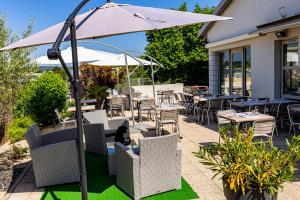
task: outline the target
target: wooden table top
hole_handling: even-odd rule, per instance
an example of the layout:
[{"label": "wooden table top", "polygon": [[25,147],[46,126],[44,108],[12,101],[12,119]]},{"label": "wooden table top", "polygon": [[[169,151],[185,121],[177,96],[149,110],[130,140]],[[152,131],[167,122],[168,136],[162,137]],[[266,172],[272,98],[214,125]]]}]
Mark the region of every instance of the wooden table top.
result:
[{"label": "wooden table top", "polygon": [[112,96],[107,96],[107,99],[118,98],[127,98],[126,95],[116,95]]},{"label": "wooden table top", "polygon": [[155,98],[153,97],[143,97],[139,98],[132,98],[133,101],[139,102],[145,100],[155,100]]},{"label": "wooden table top", "polygon": [[220,114],[219,117],[221,117],[235,123],[243,123],[247,122],[262,121],[269,121],[274,120],[276,119],[272,116],[264,114],[255,114],[251,112],[243,112],[245,113],[228,114]]},{"label": "wooden table top", "polygon": [[152,106],[151,108],[155,110],[155,111],[168,110],[182,110],[187,109],[183,106],[179,105],[173,105],[171,106],[161,106],[163,107],[157,106]]},{"label": "wooden table top", "polygon": [[[90,105],[88,106],[81,106],[81,111],[91,111],[96,109],[95,106],[96,105]],[[76,107],[69,107],[67,111],[70,112],[76,112]]]}]

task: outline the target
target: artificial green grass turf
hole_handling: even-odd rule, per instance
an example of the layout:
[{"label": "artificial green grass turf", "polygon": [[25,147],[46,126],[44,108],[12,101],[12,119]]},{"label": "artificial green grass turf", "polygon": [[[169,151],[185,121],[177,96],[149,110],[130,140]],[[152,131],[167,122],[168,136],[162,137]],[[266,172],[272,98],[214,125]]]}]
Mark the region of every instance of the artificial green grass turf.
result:
[{"label": "artificial green grass turf", "polygon": [[[119,189],[115,184],[115,176],[108,176],[107,160],[105,156],[100,156],[88,153],[86,153],[86,160],[88,180],[88,200],[127,200],[131,198]],[[46,187],[44,192],[40,200],[80,200],[81,196],[79,184],[65,184],[65,185]],[[190,185],[182,178],[182,189],[168,192],[144,198],[148,200],[180,200],[197,199],[198,195],[194,192]]]}]

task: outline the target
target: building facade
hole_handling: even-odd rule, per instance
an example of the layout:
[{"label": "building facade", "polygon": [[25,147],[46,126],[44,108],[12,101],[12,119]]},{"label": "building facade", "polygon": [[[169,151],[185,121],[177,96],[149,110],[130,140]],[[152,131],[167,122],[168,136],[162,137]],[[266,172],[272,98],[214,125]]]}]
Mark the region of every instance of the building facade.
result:
[{"label": "building facade", "polygon": [[207,39],[207,48],[209,48],[209,84],[210,92],[214,94],[233,94],[248,95],[254,98],[267,97],[272,99],[279,98],[283,98],[300,99],[300,58],[299,54],[300,50],[300,0],[222,0],[216,10],[214,14],[224,16],[233,17],[235,20],[208,23],[203,26],[198,35]]}]

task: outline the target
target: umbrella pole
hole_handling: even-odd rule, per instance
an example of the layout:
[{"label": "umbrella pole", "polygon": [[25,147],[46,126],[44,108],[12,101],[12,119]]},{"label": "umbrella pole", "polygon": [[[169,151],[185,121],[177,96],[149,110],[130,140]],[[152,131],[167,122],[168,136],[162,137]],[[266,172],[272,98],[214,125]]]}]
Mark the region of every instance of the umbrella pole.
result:
[{"label": "umbrella pole", "polygon": [[151,58],[151,74],[152,80],[153,92],[153,96],[156,100],[155,87],[154,75],[153,66],[153,62]]},{"label": "umbrella pole", "polygon": [[133,127],[135,127],[134,113],[133,108],[132,93],[131,89],[130,76],[128,65],[127,54],[124,54],[125,58],[126,69],[127,77],[128,84],[129,90],[128,88],[129,93],[130,107],[130,108],[132,115]]},{"label": "umbrella pole", "polygon": [[74,95],[76,107],[76,117],[78,140],[77,145],[78,143],[79,163],[80,172],[81,184],[81,188],[82,200],[86,200],[88,199],[87,194],[87,182],[86,171],[85,158],[85,154],[83,140],[83,126],[82,122],[81,103],[81,90],[79,74],[78,59],[77,45],[76,34],[76,28],[75,23],[73,20],[70,27],[71,39],[72,52],[73,66],[73,73],[74,81],[72,82],[74,91]]}]

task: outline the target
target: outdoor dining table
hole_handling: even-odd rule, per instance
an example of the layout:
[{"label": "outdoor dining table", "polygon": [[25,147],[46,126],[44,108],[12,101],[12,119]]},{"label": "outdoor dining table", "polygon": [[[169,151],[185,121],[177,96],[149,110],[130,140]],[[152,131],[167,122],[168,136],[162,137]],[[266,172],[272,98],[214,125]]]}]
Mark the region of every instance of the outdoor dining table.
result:
[{"label": "outdoor dining table", "polygon": [[270,115],[257,113],[251,112],[243,112],[241,113],[237,113],[223,114],[219,114],[219,117],[223,118],[227,120],[231,121],[231,123],[236,124],[246,123],[258,121],[268,121],[275,120],[275,118],[274,117]]},{"label": "outdoor dining table", "polygon": [[[86,106],[81,106],[81,111],[84,112],[96,110],[95,105],[90,105]],[[76,107],[70,107],[66,110],[69,112],[76,112]]]},{"label": "outdoor dining table", "polygon": [[153,106],[151,107],[154,111],[159,112],[163,110],[184,110],[187,109],[183,106],[175,104],[176,105],[170,104],[164,104],[166,105],[161,104],[163,105]]}]

